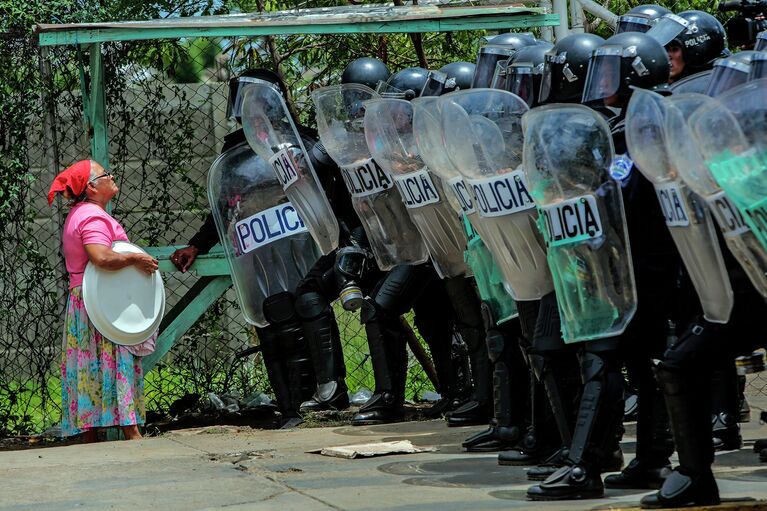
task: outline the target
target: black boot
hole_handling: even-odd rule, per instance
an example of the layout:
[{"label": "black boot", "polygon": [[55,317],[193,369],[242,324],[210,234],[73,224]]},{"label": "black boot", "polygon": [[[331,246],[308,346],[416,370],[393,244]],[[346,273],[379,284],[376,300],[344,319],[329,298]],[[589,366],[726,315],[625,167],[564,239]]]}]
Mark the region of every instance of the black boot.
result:
[{"label": "black boot", "polygon": [[739,386],[737,371],[735,365],[725,357],[714,369],[711,386],[712,390],[712,439],[715,450],[738,450],[742,445],[742,441],[738,419],[740,413]]},{"label": "black boot", "polygon": [[317,387],[311,399],[306,401],[301,404],[300,410],[304,412],[348,408],[349,402],[345,380],[346,372],[338,328],[333,311],[323,296],[315,292],[308,292],[298,297],[296,301],[296,310],[303,323],[303,331],[311,352],[313,365],[317,379]]},{"label": "black boot", "polygon": [[351,420],[351,425],[368,425],[392,422],[402,419],[403,414],[404,392],[407,367],[406,334],[399,317],[393,317],[370,310],[373,305],[366,301],[363,305],[362,319],[366,329],[376,387],[374,394]]},{"label": "black boot", "polygon": [[276,398],[278,407],[282,415],[284,423],[293,424],[300,423],[299,409],[301,402],[309,397],[316,386],[316,380],[301,325],[295,313],[293,294],[285,292],[268,297],[264,302],[264,315],[271,324],[267,327],[258,329],[262,354],[271,386]]},{"label": "black boot", "polygon": [[462,445],[467,451],[484,452],[510,449],[520,440],[525,429],[525,411],[529,406],[529,388],[530,382],[529,371],[519,345],[518,339],[521,335],[518,320],[510,320],[503,325],[488,331],[487,336],[488,351],[494,367],[493,376],[494,415],[489,428],[466,439]]},{"label": "black boot", "polygon": [[[460,357],[468,358],[464,345],[459,348],[454,346],[454,319],[446,319],[446,311],[451,311],[451,304],[442,281],[435,279],[429,286],[421,299],[414,305],[414,323],[424,341],[428,346],[439,384],[437,391],[442,397],[425,412],[426,417],[437,418],[455,409],[466,399],[467,395],[461,395],[460,369]],[[469,372],[463,369],[467,377]]]},{"label": "black boot", "polygon": [[448,426],[461,426],[483,424],[488,424],[492,416],[492,381],[493,377],[490,359],[486,342],[485,329],[481,309],[481,304],[476,291],[470,280],[464,277],[458,277],[444,280],[445,288],[449,297],[456,320],[456,326],[468,350],[473,386],[473,392],[470,400],[448,414]]},{"label": "black boot", "polygon": [[661,487],[665,479],[671,471],[670,457],[674,450],[673,441],[670,436],[668,416],[664,397],[655,380],[648,359],[646,367],[643,366],[637,376],[639,380],[639,394],[637,414],[637,429],[636,456],[621,473],[607,476],[604,480],[605,487],[619,489],[657,489]]},{"label": "black boot", "polygon": [[559,435],[542,385],[531,374],[532,423],[518,443],[510,450],[500,452],[498,458],[499,465],[523,466],[537,465],[549,458],[561,448]]},{"label": "black boot", "polygon": [[579,356],[584,385],[580,408],[566,465],[558,470],[543,482],[528,489],[527,497],[532,500],[571,500],[603,497],[604,488],[600,474],[615,450],[615,440],[623,415],[623,379],[617,359],[617,342],[614,338],[601,341],[590,341],[584,348],[584,352]]},{"label": "black boot", "polygon": [[711,442],[710,399],[710,385],[704,367],[696,367],[691,371],[681,371],[661,361],[656,367],[656,376],[663,389],[672,426],[680,464],[666,479],[658,492],[644,497],[641,501],[642,508],[673,508],[693,505],[700,506],[716,505],[720,503],[717,485],[711,469],[714,458],[713,446]]}]

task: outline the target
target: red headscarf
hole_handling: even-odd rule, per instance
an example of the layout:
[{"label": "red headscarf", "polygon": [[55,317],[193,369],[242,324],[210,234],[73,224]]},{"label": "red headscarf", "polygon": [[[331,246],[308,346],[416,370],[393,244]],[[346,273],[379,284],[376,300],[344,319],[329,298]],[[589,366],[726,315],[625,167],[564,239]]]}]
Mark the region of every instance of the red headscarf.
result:
[{"label": "red headscarf", "polygon": [[58,174],[51,185],[48,194],[48,204],[52,205],[56,192],[68,191],[75,198],[83,194],[86,189],[90,177],[91,167],[91,160],[82,160],[67,168]]}]

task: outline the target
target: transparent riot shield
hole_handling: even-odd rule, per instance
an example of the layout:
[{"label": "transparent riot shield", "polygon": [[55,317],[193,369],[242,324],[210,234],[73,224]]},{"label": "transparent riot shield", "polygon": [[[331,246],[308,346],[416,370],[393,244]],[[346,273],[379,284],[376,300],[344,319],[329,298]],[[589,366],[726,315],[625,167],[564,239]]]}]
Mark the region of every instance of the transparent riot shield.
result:
[{"label": "transparent riot shield", "polygon": [[437,97],[420,97],[411,101],[413,108],[413,133],[418,151],[430,172],[439,177],[449,203],[458,214],[467,215],[472,224],[476,227],[476,223],[473,219],[476,215],[471,195],[462,175],[447,156],[441,122],[440,104],[442,104]]},{"label": "transparent riot shield", "polygon": [[665,117],[665,106],[662,95],[637,88],[632,96],[626,112],[626,140],[629,152],[639,170],[654,186],[668,228],[697,292],[706,320],[725,324],[729,319],[734,300],[728,274],[724,264],[716,233],[705,202],[683,181],[680,173],[671,158],[664,135]]},{"label": "transparent riot shield", "polygon": [[714,179],[704,163],[687,121],[698,108],[715,100],[701,94],[687,93],[689,94],[676,94],[663,99],[666,108],[665,117],[664,136],[672,163],[688,186],[706,201],[712,214],[719,226],[729,250],[738,261],[754,286],[765,299],[767,299],[767,253],[746,223],[741,213]]},{"label": "transparent riot shield", "polygon": [[537,300],[554,289],[547,265],[544,242],[536,227],[537,212],[521,167],[523,141],[522,136],[521,117],[528,109],[527,103],[509,92],[491,89],[476,89],[457,92],[441,97],[441,119],[444,141],[444,149],[455,167],[461,172],[472,194],[474,206],[477,211],[477,230],[499,266],[515,300]]},{"label": "transparent riot shield", "polygon": [[288,197],[323,253],[328,254],[338,246],[339,228],[336,218],[313,168],[301,138],[287,107],[279,91],[270,85],[255,83],[247,83],[243,91],[242,120],[244,133],[252,149],[262,158],[268,161]]},{"label": "transparent riot shield", "polygon": [[636,289],[620,184],[609,176],[609,168],[615,152],[610,130],[602,115],[584,106],[558,104],[533,109],[525,115],[524,167],[531,193],[541,212],[540,225],[546,239],[549,265],[553,276],[565,342],[583,341],[619,335],[623,332],[635,313],[637,305]]},{"label": "transparent riot shield", "polygon": [[254,153],[247,143],[243,142],[219,156],[213,164],[208,175],[208,196],[215,223],[229,266],[238,301],[246,321],[261,327],[269,325],[263,314],[263,300],[276,293],[286,291],[292,292],[320,255],[317,245],[283,190],[270,164]]},{"label": "transparent riot shield", "polygon": [[428,251],[395,186],[392,176],[373,159],[366,143],[364,128],[365,102],[380,97],[370,88],[354,83],[317,89],[312,95],[317,114],[317,121],[320,138],[328,153],[339,166],[344,180],[351,195],[353,206],[361,220],[380,270],[388,270],[397,265],[422,263],[428,259]]},{"label": "transparent riot shield", "polygon": [[453,165],[446,153],[440,117],[439,101],[435,98],[422,98],[411,101],[414,109],[413,130],[418,150],[429,171],[439,176],[448,201],[459,215],[465,231],[466,241],[465,261],[474,277],[480,297],[491,309],[494,321],[499,324],[517,316],[516,304],[513,299],[507,282],[476,228],[478,224],[476,210],[473,206],[471,194],[460,172]]},{"label": "transparent riot shield", "polygon": [[365,136],[373,158],[392,176],[405,204],[410,217],[422,236],[438,274],[443,278],[455,277],[467,274],[463,256],[466,240],[459,219],[446,199],[440,178],[429,172],[419,154],[413,132],[413,107],[409,101],[398,99],[374,99],[366,102],[365,125]]},{"label": "transparent riot shield", "polygon": [[737,207],[763,247],[767,249],[767,78],[736,87],[695,111],[690,118],[689,122],[698,146],[713,177]]}]

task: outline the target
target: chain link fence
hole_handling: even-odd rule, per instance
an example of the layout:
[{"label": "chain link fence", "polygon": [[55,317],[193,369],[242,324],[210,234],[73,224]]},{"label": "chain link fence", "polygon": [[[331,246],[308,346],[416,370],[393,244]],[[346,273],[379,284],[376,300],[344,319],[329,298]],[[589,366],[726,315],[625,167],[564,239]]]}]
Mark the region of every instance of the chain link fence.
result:
[{"label": "chain link fence", "polygon": [[[343,36],[293,36],[281,38],[205,38],[106,43],[102,47],[109,132],[110,166],[122,190],[114,202],[113,215],[122,223],[132,241],[145,246],[186,245],[207,214],[206,173],[221,148],[224,136],[236,128],[226,115],[227,79],[251,67],[277,68],[289,87],[293,105],[303,123],[313,124],[314,112],[308,93],[315,87],[337,82],[344,65],[355,57],[377,55],[395,69],[419,64],[409,35],[358,34]],[[0,33],[0,69],[4,90],[0,97],[0,150],[0,326],[0,437],[39,433],[59,421],[61,334],[66,293],[66,274],[60,254],[60,230],[67,210],[48,206],[45,198],[49,184],[60,169],[91,154],[84,126],[82,88],[89,83],[87,50],[73,47],[53,47],[41,50],[27,33]],[[189,394],[236,392],[245,397],[255,391],[270,392],[260,356],[236,360],[235,353],[256,341],[253,328],[242,319],[232,290],[223,295],[145,378],[148,409],[166,416],[174,402]],[[349,389],[374,388],[366,338],[357,314],[336,309],[346,359]],[[422,34],[422,41],[431,69],[456,60],[473,60],[481,33]],[[176,272],[165,274],[168,311],[196,283],[198,276]],[[412,356],[409,366],[407,399],[416,399],[433,386]],[[767,396],[767,379],[760,374],[749,376],[749,390]],[[622,13],[630,7],[615,4],[611,10]]]},{"label": "chain link fence", "polygon": [[[342,60],[338,54],[340,37],[324,36],[257,40],[206,38],[105,43],[102,48],[109,141],[110,166],[122,191],[113,202],[112,214],[121,222],[132,241],[143,246],[185,246],[208,214],[206,175],[226,136],[237,127],[226,116],[228,79],[249,67],[276,68],[275,61],[291,92],[294,108],[305,123],[314,118],[308,90],[337,80],[345,62],[370,53],[371,42],[394,69],[417,63],[403,50],[407,35],[358,36],[355,44],[363,50],[356,56],[346,47]],[[3,100],[18,115],[4,120],[3,133],[6,153],[17,143],[20,149],[11,155],[18,163],[2,167],[16,186],[0,194],[15,193],[10,211],[3,210],[0,320],[4,329],[0,344],[0,436],[38,433],[57,423],[59,416],[60,386],[59,368],[66,275],[59,252],[60,232],[67,209],[46,205],[47,187],[60,169],[91,154],[84,127],[82,90],[89,87],[88,50],[71,47],[38,48],[28,36],[6,33],[1,56],[4,70],[15,70],[21,98]],[[257,342],[253,328],[243,320],[232,289],[223,295],[145,378],[147,408],[165,416],[175,401],[189,394],[237,392],[242,397],[257,391],[271,392],[260,356],[236,360],[235,353]],[[374,387],[367,342],[358,314],[335,308],[344,348],[350,390]],[[195,274],[175,272],[164,274],[167,310],[171,309],[197,281]],[[407,399],[416,399],[433,386],[412,355],[409,365]],[[440,67],[458,51],[454,50],[433,61]],[[472,49],[462,56],[470,60]]]}]

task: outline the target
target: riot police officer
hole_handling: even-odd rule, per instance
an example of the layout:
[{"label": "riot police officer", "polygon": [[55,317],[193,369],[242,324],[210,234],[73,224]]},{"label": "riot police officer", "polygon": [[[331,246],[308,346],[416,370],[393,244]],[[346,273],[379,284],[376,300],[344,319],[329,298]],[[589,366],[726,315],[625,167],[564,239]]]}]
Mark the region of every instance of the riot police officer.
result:
[{"label": "riot police officer", "polygon": [[[637,285],[638,309],[627,329],[621,336],[581,342],[579,355],[584,386],[577,420],[565,466],[553,474],[544,482],[528,489],[528,497],[534,500],[553,500],[597,497],[603,494],[603,484],[599,474],[614,455],[623,417],[623,378],[621,374],[621,356],[619,340],[631,349],[652,345],[664,347],[667,333],[667,312],[672,305],[677,274],[681,266],[651,184],[629,166],[623,165],[614,177],[621,178],[632,258]],[[631,86],[650,88],[668,81],[669,63],[666,51],[656,40],[643,33],[621,33],[610,38],[592,52],[582,102],[610,108],[625,108],[632,92]],[[623,118],[621,113],[611,120],[616,154],[627,153],[622,135]],[[647,386],[650,357],[645,353],[642,358],[646,364],[645,378],[639,386],[649,391],[655,387],[651,374]],[[647,441],[641,448],[655,456],[651,433],[642,435]],[[665,467],[668,463],[668,453],[656,454]],[[654,422],[644,419],[643,424],[651,428]],[[654,401],[640,397],[640,405]]]},{"label": "riot police officer", "polygon": [[[451,361],[453,323],[468,347],[474,383],[473,398],[453,411],[448,419],[449,424],[462,425],[486,422],[490,416],[489,361],[482,340],[482,320],[477,297],[468,280],[462,277],[440,280],[431,263],[395,266],[379,282],[363,303],[361,319],[366,328],[376,382],[376,392],[352,420],[353,425],[373,424],[401,418],[406,374],[406,356],[404,335],[399,317],[412,308],[415,314],[415,323],[430,348],[440,383],[443,400],[437,405],[441,410],[453,406],[457,391]],[[384,96],[412,99],[418,96],[426,84],[430,72],[421,68],[405,68],[392,76],[377,88]],[[446,316],[453,321],[445,321]]]},{"label": "riot police officer", "polygon": [[[311,357],[303,331],[300,319],[295,315],[293,290],[274,294],[266,299],[263,305],[264,313],[270,325],[262,328],[255,327],[270,383],[282,415],[284,425],[293,425],[300,421],[298,410],[302,401],[310,397],[316,384]],[[206,253],[220,241],[212,214],[208,214],[201,228],[190,240],[188,246],[177,250],[171,256],[171,260],[180,271],[186,272],[198,255]],[[263,81],[274,84],[285,94],[284,84],[275,73],[264,69],[248,70],[229,82],[228,114],[241,125],[242,87],[251,81]],[[222,154],[248,143],[241,128],[225,136]],[[312,143],[307,135],[304,143]]]},{"label": "riot police officer", "polygon": [[662,17],[647,33],[667,48],[669,57],[671,61],[671,71],[669,83],[673,83],[685,77],[710,68],[716,58],[720,57],[726,46],[726,34],[723,26],[716,18],[705,12],[694,10],[682,12],[676,15],[668,14]]},{"label": "riot police officer", "polygon": [[[581,386],[578,374],[578,366],[574,350],[564,344],[560,331],[560,321],[555,294],[551,292],[535,302],[518,302],[522,327],[523,337],[529,339],[528,354],[531,367],[544,389],[549,403],[533,402],[534,427],[515,449],[500,453],[498,463],[515,465],[526,464],[541,464],[527,472],[530,480],[545,480],[566,462],[574,426],[578,392]],[[538,103],[566,103],[579,102],[585,84],[589,58],[593,50],[605,42],[601,37],[591,34],[573,34],[562,39],[544,54],[543,70],[539,80],[540,88],[535,99]],[[510,80],[509,84],[517,81],[521,93],[522,80]],[[527,57],[532,62],[536,55]],[[527,52],[534,52],[533,48],[527,48]],[[514,72],[514,59],[510,70]]]}]

